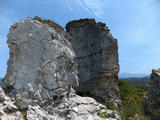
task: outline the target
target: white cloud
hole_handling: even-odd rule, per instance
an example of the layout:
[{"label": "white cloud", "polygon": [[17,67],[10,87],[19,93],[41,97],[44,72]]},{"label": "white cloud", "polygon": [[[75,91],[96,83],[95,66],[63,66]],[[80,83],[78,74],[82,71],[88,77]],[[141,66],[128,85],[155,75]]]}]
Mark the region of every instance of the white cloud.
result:
[{"label": "white cloud", "polygon": [[76,0],[76,1],[80,7],[90,14],[92,13],[88,6],[85,4],[84,0],[80,1],[81,0]]},{"label": "white cloud", "polygon": [[1,18],[0,23],[0,27],[5,26],[6,27],[10,27],[12,22],[11,22],[9,18],[4,16],[0,16],[0,20]]},{"label": "white cloud", "polygon": [[94,13],[94,15],[100,18],[101,17],[104,15],[105,7],[106,7],[108,2],[110,1],[108,0],[84,0],[85,5],[90,9],[90,11]]},{"label": "white cloud", "polygon": [[[88,14],[92,14],[99,18],[102,18],[104,16],[106,5],[107,7],[107,2],[108,4],[110,0],[74,0],[74,1],[72,0],[71,1],[67,1],[67,4],[71,11],[72,11],[76,10],[81,11],[81,9],[85,10]],[[79,6],[77,9],[77,5]]]},{"label": "white cloud", "polygon": [[73,13],[74,11],[74,9],[70,3],[67,4],[69,8]]}]

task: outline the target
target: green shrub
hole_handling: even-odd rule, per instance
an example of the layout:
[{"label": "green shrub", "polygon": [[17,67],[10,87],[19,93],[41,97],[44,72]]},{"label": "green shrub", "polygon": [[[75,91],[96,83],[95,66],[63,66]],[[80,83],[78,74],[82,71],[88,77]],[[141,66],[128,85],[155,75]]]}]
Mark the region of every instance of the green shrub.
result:
[{"label": "green shrub", "polygon": [[[82,96],[89,96],[95,99],[99,102],[104,105],[109,109],[112,110],[116,110],[119,115],[120,115],[122,120],[138,120],[135,117],[136,114],[145,120],[150,120],[150,118],[149,116],[145,116],[144,111],[144,100],[142,96],[146,92],[147,88],[146,86],[137,86],[135,87],[123,80],[119,80],[119,85],[120,93],[122,104],[122,109],[120,110],[111,103],[107,103],[102,99],[101,99],[98,97],[94,96],[89,93],[80,93],[82,94],[78,93]],[[102,118],[109,118],[110,116],[108,114],[98,113],[98,116]]]},{"label": "green shrub", "polygon": [[144,104],[144,100],[142,96],[145,93],[146,89],[145,87],[134,87],[126,82],[127,81],[119,80],[119,83],[120,93],[123,109],[121,113],[121,116],[122,120],[131,120],[131,117],[133,120],[136,114],[137,114],[141,116],[144,114],[143,108]]},{"label": "green shrub", "polygon": [[108,118],[111,117],[107,114],[102,113],[98,113],[98,116],[102,118]]},{"label": "green shrub", "polygon": [[104,102],[102,104],[106,106],[108,109],[113,110],[119,111],[119,108],[115,107],[112,103],[108,103]]}]

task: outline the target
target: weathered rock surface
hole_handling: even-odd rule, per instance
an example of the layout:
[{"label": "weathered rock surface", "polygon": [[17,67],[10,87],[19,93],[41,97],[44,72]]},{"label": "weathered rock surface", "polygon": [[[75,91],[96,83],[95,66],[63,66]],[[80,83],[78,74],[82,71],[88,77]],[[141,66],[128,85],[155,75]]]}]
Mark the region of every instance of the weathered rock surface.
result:
[{"label": "weathered rock surface", "polygon": [[160,69],[154,69],[153,68],[152,73],[150,77],[150,81],[148,83],[148,91],[146,95],[145,94],[146,107],[145,111],[150,114],[151,114],[153,120],[159,120],[160,118]]},{"label": "weathered rock surface", "polygon": [[[59,92],[63,90],[63,95],[67,93],[68,89],[68,85],[78,85],[78,79],[76,75],[76,65],[73,59],[75,55],[74,54],[69,41],[67,40],[71,39],[67,33],[57,27],[54,27],[55,23],[50,21],[45,23],[43,20],[37,18],[33,19],[29,18],[27,20],[23,20],[13,25],[10,29],[7,42],[10,49],[10,58],[8,62],[8,70],[6,75],[3,81],[13,86],[17,90],[24,92],[28,92],[25,95],[31,97],[34,93],[34,91],[39,91],[43,95],[42,98],[46,99],[49,95],[53,96],[54,95],[60,95]],[[45,97],[44,95],[45,92]]]},{"label": "weathered rock surface", "polygon": [[[98,103],[93,99],[88,97],[81,97],[77,95],[72,92],[72,96],[71,94],[70,97],[67,97],[52,99],[45,100],[41,102],[33,104],[34,102],[34,100],[29,99],[25,99],[29,104],[26,105],[23,101],[21,104],[17,104],[16,101],[18,99],[15,99],[11,98],[4,93],[2,88],[0,86],[1,91],[0,95],[3,96],[4,96],[4,100],[0,102],[0,119],[3,120],[50,120],[120,120],[120,117],[118,116],[116,111],[108,110],[105,106]],[[108,118],[103,118],[103,119],[98,116],[98,113],[104,114],[108,115]],[[23,109],[22,108],[24,107],[21,106],[28,106]]]},{"label": "weathered rock surface", "polygon": [[118,77],[119,68],[118,59],[118,49],[117,40],[113,38],[105,24],[100,22],[98,23],[93,19],[79,19],[81,20],[77,20],[69,22],[66,26],[66,31],[71,35],[73,39],[69,39],[72,44],[76,57],[76,61],[78,64],[78,72],[79,82],[80,86],[77,88],[79,92],[89,92],[94,95],[101,97],[106,100],[106,102],[119,100],[120,96],[119,95],[119,91],[117,83]]},{"label": "weathered rock surface", "polygon": [[[72,85],[78,86],[78,79],[77,75],[76,64],[74,60],[75,55],[72,49],[70,42],[72,38],[57,24],[49,20],[42,20],[38,17],[33,18],[35,19],[30,18],[26,19],[14,24],[10,29],[10,33],[8,35],[8,39],[7,43],[9,44],[10,52],[10,58],[8,62],[8,70],[3,82],[0,86],[0,119],[5,120],[58,120],[120,120],[120,118],[115,111],[109,110],[104,106],[98,103],[94,99],[87,97],[81,97],[75,94],[74,90],[72,89]],[[100,113],[108,115],[108,118],[100,118],[97,114],[102,114]]]}]

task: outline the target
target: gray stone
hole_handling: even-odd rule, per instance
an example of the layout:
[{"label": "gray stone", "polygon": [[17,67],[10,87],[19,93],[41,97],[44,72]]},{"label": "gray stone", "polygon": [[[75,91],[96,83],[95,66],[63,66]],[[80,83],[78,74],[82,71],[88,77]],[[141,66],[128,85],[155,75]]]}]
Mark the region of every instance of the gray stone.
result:
[{"label": "gray stone", "polygon": [[5,105],[7,106],[2,110],[7,114],[9,114],[14,112],[18,110],[18,109],[12,102],[7,102],[9,103]]},{"label": "gray stone", "polygon": [[148,86],[148,90],[144,97],[145,99],[146,106],[145,111],[151,114],[152,118],[153,119],[157,120],[160,119],[160,113],[159,115],[158,111],[160,107],[160,69],[154,69],[153,68],[152,73],[150,77],[150,79],[147,86]]},{"label": "gray stone", "polygon": [[61,81],[58,81],[58,87],[62,88],[64,85],[65,84]]},{"label": "gray stone", "polygon": [[[101,23],[89,22],[88,25],[84,25],[84,30],[81,26],[79,32],[82,38],[88,42],[88,44],[83,44],[79,38],[75,39],[75,37],[73,34],[73,41],[69,34],[64,31],[59,25],[49,20],[43,20],[38,17],[33,18],[35,19],[29,18],[26,20],[22,20],[14,24],[10,29],[7,42],[9,46],[10,50],[10,57],[8,62],[8,66],[7,73],[4,79],[6,91],[9,90],[10,94],[15,93],[11,97],[6,96],[0,89],[0,94],[4,95],[5,98],[3,103],[0,103],[0,119],[5,120],[67,120],[105,120],[97,115],[103,109],[104,109],[103,113],[107,113],[107,108],[97,102],[93,98],[87,97],[81,97],[75,94],[75,92],[72,88],[72,86],[79,86],[77,72],[80,74],[85,73],[81,78],[81,83],[83,82],[82,78],[85,78],[84,81],[97,76],[97,72],[100,72],[99,67],[101,66],[102,75],[98,76],[102,80],[103,75],[108,77],[108,80],[104,80],[99,82],[97,90],[94,84],[98,81],[96,80],[89,80],[84,88],[84,90],[87,85],[89,92],[95,93],[94,88],[98,92],[95,94],[100,94],[100,86],[102,89],[102,93],[106,99],[115,98],[115,91],[118,91],[116,83],[115,85],[116,78],[111,78],[112,75],[117,75],[119,69],[117,61],[117,51],[116,40],[112,39],[111,35],[107,31],[109,30]],[[93,58],[87,58],[87,60],[82,60],[82,63],[87,62],[81,66],[79,62],[77,61],[81,68],[77,71],[76,67],[77,65],[74,60],[75,56],[72,46],[72,44],[78,57],[83,57],[86,55],[90,55],[93,51],[93,47],[88,47],[89,50],[85,52],[81,51],[83,45],[90,45],[91,43],[96,50],[101,50],[102,54],[106,54],[107,56],[104,55]],[[110,120],[118,120],[115,112],[111,110],[112,118],[107,118]],[[93,66],[98,68],[94,68],[95,72],[95,76],[93,76],[91,63],[98,64]],[[80,46],[78,54],[74,47]],[[98,37],[105,41],[100,43],[97,39]],[[74,40],[78,40],[77,46],[73,42]],[[85,64],[89,64],[89,68],[85,68]],[[92,42],[96,42],[97,48]],[[102,44],[106,44],[106,46],[100,45]],[[85,23],[83,21],[80,25]],[[111,68],[113,70],[111,73]],[[82,36],[86,34],[86,36]],[[76,58],[77,60],[80,58]],[[113,67],[115,64],[115,68]],[[88,87],[88,83],[90,84]],[[107,84],[107,86],[103,84]],[[91,41],[90,43],[89,38]],[[9,85],[10,87],[6,86]]]},{"label": "gray stone", "polygon": [[15,103],[18,108],[22,110],[27,109],[29,104],[30,106],[32,104],[32,100],[31,99],[19,98],[21,99],[16,99]]},{"label": "gray stone", "polygon": [[57,119],[62,120],[60,119],[56,116],[52,116],[50,115],[41,108],[39,107],[41,106],[34,106],[34,107],[29,105],[28,108],[27,113],[27,117],[26,115],[27,120],[59,120]]},{"label": "gray stone", "polygon": [[41,92],[41,97],[42,95],[43,100],[48,99],[50,99],[50,96],[47,90],[45,89],[44,88]]},{"label": "gray stone", "polygon": [[29,94],[27,93],[29,92],[20,92],[16,94],[16,95],[17,100],[19,98],[30,98]]},{"label": "gray stone", "polygon": [[40,101],[42,101],[43,100],[41,95],[39,91],[38,90],[34,93],[33,98],[34,99]]},{"label": "gray stone", "polygon": [[4,102],[5,100],[5,94],[2,88],[0,86],[0,102]]},{"label": "gray stone", "polygon": [[70,111],[70,114],[71,120],[76,120],[77,119],[77,115],[74,111]]},{"label": "gray stone", "polygon": [[76,20],[69,22],[66,26],[66,31],[70,34],[73,39],[69,40],[72,44],[74,51],[75,51],[76,59],[75,59],[78,64],[78,72],[79,82],[80,86],[75,89],[79,92],[89,92],[94,95],[102,98],[108,102],[115,102],[115,101],[120,99],[118,84],[117,84],[119,68],[118,59],[118,49],[117,40],[114,38],[112,36],[105,24],[100,22],[96,23],[97,22],[93,19],[79,19],[81,20]]},{"label": "gray stone", "polygon": [[85,97],[75,96],[70,98],[71,102],[79,104],[86,104],[88,103],[93,104],[97,102],[92,98],[86,97]]},{"label": "gray stone", "polygon": [[40,90],[40,92],[43,88],[43,87],[39,82],[38,86],[38,90]]},{"label": "gray stone", "polygon": [[64,90],[66,89],[60,88],[56,90],[56,94],[59,98],[60,97],[64,96],[68,93]]},{"label": "gray stone", "polygon": [[27,83],[29,84],[25,85],[24,90],[27,92],[31,92],[29,91],[33,92],[33,87],[31,83]]},{"label": "gray stone", "polygon": [[[7,42],[10,49],[10,57],[8,61],[8,68],[7,73],[4,79],[4,82],[12,86],[17,90],[22,91],[23,89],[32,97],[36,90],[42,90],[43,93],[44,91],[41,89],[45,88],[48,92],[52,91],[52,93],[56,93],[56,89],[60,90],[60,88],[64,89],[63,92],[68,92],[68,86],[71,85],[78,85],[78,78],[75,73],[77,72],[76,68],[76,64],[74,60],[75,55],[70,42],[68,40],[72,38],[63,30],[62,30],[60,26],[53,22],[49,20],[44,20],[28,18],[28,19],[20,21],[11,26]],[[45,95],[42,95],[43,99],[49,99],[49,95],[45,90]],[[58,91],[58,96],[60,95]]]}]

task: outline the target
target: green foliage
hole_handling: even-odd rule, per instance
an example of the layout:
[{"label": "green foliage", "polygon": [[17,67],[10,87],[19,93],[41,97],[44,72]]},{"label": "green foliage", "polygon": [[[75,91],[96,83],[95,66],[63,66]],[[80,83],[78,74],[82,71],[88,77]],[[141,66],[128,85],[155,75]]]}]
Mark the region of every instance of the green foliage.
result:
[{"label": "green foliage", "polygon": [[121,80],[119,80],[119,82],[120,94],[123,107],[123,111],[121,112],[121,116],[122,120],[129,120],[134,119],[135,115],[137,114],[141,116],[144,114],[143,110],[144,102],[144,98],[143,100],[142,96],[146,90],[146,87],[134,87],[126,82],[127,81]]},{"label": "green foliage", "polygon": [[109,103],[103,102],[102,104],[106,106],[108,109],[113,110],[119,111],[120,110],[111,103]]},{"label": "green foliage", "polygon": [[142,87],[138,86],[136,87],[137,89],[137,93],[139,96],[143,96],[143,94],[147,91],[147,87],[145,86],[140,86]]},{"label": "green foliage", "polygon": [[21,112],[24,118],[26,118],[27,114],[27,111],[26,110],[22,110]]},{"label": "green foliage", "polygon": [[102,118],[108,118],[111,117],[107,114],[102,113],[98,113],[98,116]]},{"label": "green foliage", "polygon": [[[124,80],[119,80],[120,95],[121,97],[122,104],[122,108],[121,110],[113,105],[112,103],[107,103],[102,99],[101,99],[98,97],[94,96],[89,93],[79,93],[79,95],[84,96],[89,96],[95,99],[99,102],[104,105],[109,109],[112,110],[116,110],[119,115],[120,115],[122,120],[138,120],[135,117],[136,114],[142,118],[144,118],[141,120],[150,120],[150,118],[149,116],[145,116],[144,111],[144,100],[142,96],[146,92],[147,88],[146,86],[137,86],[135,87],[128,83]],[[109,118],[110,116],[108,114],[98,113],[99,117],[104,118]]]}]

